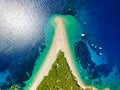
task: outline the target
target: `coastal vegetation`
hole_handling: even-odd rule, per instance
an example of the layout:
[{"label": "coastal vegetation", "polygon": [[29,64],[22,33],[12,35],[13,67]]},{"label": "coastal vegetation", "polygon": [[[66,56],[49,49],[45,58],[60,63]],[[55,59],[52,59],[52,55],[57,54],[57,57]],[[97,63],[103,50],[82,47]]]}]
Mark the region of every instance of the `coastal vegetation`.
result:
[{"label": "coastal vegetation", "polygon": [[50,72],[49,70],[48,76],[45,76],[43,80],[39,85],[37,88],[37,90],[83,90],[77,83],[76,78],[73,76],[71,71],[68,65],[65,56],[64,58],[64,53],[61,51],[59,51],[58,55],[56,60],[52,66]]}]

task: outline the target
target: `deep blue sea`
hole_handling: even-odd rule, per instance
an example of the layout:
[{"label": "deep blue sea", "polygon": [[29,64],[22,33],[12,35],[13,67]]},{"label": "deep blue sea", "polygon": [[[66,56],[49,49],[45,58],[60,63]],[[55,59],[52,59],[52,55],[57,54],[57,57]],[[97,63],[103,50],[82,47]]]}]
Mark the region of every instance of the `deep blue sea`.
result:
[{"label": "deep blue sea", "polygon": [[21,87],[25,87],[24,81],[28,80],[32,73],[37,57],[40,56],[46,46],[45,47],[45,43],[44,28],[50,16],[56,14],[71,15],[75,17],[83,27],[84,29],[85,36],[82,41],[76,42],[74,49],[76,53],[77,61],[80,66],[80,71],[81,77],[85,84],[92,85],[98,88],[101,90],[108,87],[112,90],[120,90],[120,51],[120,13],[120,0],[0,0],[0,56],[0,90],[9,90],[12,85],[17,85]]}]

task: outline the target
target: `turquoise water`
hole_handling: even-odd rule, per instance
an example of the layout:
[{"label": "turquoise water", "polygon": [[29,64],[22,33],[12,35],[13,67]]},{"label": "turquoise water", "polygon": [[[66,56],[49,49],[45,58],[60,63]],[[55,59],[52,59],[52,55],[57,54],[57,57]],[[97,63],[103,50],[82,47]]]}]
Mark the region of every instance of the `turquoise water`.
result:
[{"label": "turquoise water", "polygon": [[[44,30],[45,34],[45,42],[46,48],[43,52],[43,54],[42,52],[40,58],[39,56],[36,62],[36,66],[35,64],[34,68],[31,78],[29,80],[24,83],[26,83],[26,87],[25,85],[24,90],[27,90],[34,79],[36,75],[40,69],[48,52],[50,48],[54,35],[55,27],[55,23],[53,22],[55,17],[59,16],[60,17],[64,20],[64,24],[66,29],[67,36],[70,48],[70,50],[73,56],[72,56],[74,60],[76,60],[75,57],[74,47],[74,43],[80,40],[81,40],[80,36],[83,32],[83,29],[81,25],[80,27],[80,25],[75,19],[73,16],[68,15],[64,16],[66,15],[53,15],[49,20],[47,25],[46,26]],[[76,63],[75,65],[77,65]],[[75,61],[74,62],[75,64]]]},{"label": "turquoise water", "polygon": [[[29,87],[32,82],[37,74],[41,67],[48,52],[52,42],[54,34],[54,27],[55,23],[54,25],[53,20],[54,16],[52,16],[49,20],[47,24],[44,29],[45,35],[45,45],[46,47],[43,52],[38,51],[40,52],[41,55],[37,58],[36,63],[34,67],[34,69],[32,73],[32,75],[29,80],[25,82],[26,86],[22,89],[24,90],[28,90]],[[39,48],[37,49],[39,50]]]}]

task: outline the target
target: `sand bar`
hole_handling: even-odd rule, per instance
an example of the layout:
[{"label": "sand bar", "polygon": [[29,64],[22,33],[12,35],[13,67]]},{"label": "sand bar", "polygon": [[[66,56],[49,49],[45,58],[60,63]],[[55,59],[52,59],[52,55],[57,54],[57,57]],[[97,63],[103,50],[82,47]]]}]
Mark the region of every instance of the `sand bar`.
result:
[{"label": "sand bar", "polygon": [[59,17],[55,17],[54,21],[56,24],[56,28],[54,36],[51,47],[50,46],[50,50],[49,50],[47,55],[42,66],[41,67],[41,68],[36,76],[34,80],[31,84],[29,88],[29,90],[36,90],[37,87],[43,79],[45,75],[46,76],[47,76],[49,71],[50,71],[51,68],[53,63],[54,63],[57,57],[57,55],[59,51],[59,50],[63,51],[66,58],[71,71],[73,72],[71,73],[75,76],[78,83],[83,89],[86,87],[82,82],[80,79],[78,74],[74,65],[72,56],[70,51],[68,42],[65,29],[64,22],[62,18],[58,16]]}]

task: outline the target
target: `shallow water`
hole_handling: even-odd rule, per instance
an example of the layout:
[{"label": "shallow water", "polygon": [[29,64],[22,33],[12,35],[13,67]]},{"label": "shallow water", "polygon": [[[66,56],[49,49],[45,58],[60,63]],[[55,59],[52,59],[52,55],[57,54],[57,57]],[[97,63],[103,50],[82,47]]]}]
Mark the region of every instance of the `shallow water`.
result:
[{"label": "shallow water", "polygon": [[[105,87],[110,87],[111,90],[118,90],[120,89],[119,85],[120,81],[120,58],[119,54],[120,48],[119,49],[120,43],[120,31],[119,33],[120,25],[120,19],[119,0],[96,0],[61,0],[55,1],[57,0],[39,0],[29,1],[25,0],[21,1],[17,0],[12,1],[10,0],[0,1],[0,12],[3,12],[0,16],[0,73],[0,78],[3,78],[0,81],[0,88],[3,90],[7,90],[10,86],[14,84],[18,84],[22,87],[25,86],[24,81],[28,80],[30,77],[34,68],[37,59],[42,53],[45,49],[46,45],[45,42],[45,38],[51,37],[54,32],[50,32],[51,36],[45,35],[44,31],[44,27],[45,27],[51,15],[58,14],[73,15],[78,21],[81,27],[82,27],[86,36],[81,43],[79,35],[82,32],[75,30],[73,34],[69,32],[68,38],[74,38],[72,42],[71,47],[72,48],[73,44],[77,59],[76,61],[78,65],[81,77],[85,83],[91,85],[96,86],[99,90]],[[26,32],[22,29],[25,24]],[[7,14],[6,12],[11,11],[9,10],[14,10]],[[16,22],[21,20],[22,24],[18,22]],[[21,17],[26,14],[24,18]],[[17,18],[16,15],[20,15]],[[100,46],[103,49],[99,49]],[[26,13],[21,13],[21,11],[24,12]],[[71,26],[72,29],[75,28]],[[85,54],[85,56],[83,55],[80,54]],[[75,41],[75,45],[73,42]],[[52,27],[49,28],[53,29]]]}]

